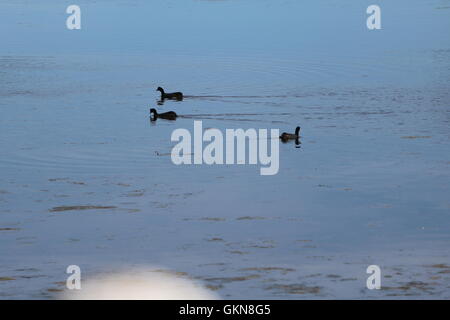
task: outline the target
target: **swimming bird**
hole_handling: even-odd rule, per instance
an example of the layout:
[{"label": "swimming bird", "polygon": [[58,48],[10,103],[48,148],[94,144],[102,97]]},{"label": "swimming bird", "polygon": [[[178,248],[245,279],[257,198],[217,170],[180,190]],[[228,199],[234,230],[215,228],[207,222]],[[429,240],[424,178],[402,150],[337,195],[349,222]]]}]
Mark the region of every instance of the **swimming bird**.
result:
[{"label": "swimming bird", "polygon": [[300,136],[299,134],[300,132],[300,128],[298,125],[295,130],[295,134],[283,132],[280,136],[279,138],[284,142],[287,142],[289,140],[293,140],[293,139],[297,140]]},{"label": "swimming bird", "polygon": [[161,100],[167,99],[171,100],[171,99],[180,101],[183,100],[183,96],[182,92],[166,93],[165,93],[163,88],[159,87],[155,90],[158,91],[160,91],[161,95]]},{"label": "swimming bird", "polygon": [[159,118],[165,119],[168,120],[177,120],[175,119],[179,116],[173,111],[172,111],[161,113],[157,113],[157,110],[153,108],[150,109],[150,114],[152,115],[153,113],[153,121]]}]

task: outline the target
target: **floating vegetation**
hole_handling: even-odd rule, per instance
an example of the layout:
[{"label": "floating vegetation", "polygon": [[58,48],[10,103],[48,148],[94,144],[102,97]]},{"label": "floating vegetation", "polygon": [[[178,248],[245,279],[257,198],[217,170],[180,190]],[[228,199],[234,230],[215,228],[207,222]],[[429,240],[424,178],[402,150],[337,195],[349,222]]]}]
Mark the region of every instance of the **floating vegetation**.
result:
[{"label": "floating vegetation", "polygon": [[199,220],[206,221],[223,221],[227,220],[225,218],[213,217],[204,217]]},{"label": "floating vegetation", "polygon": [[204,279],[206,281],[217,281],[223,283],[237,282],[250,280],[253,279],[260,278],[260,275],[256,274],[252,274],[252,275],[243,276],[227,277],[208,278]]},{"label": "floating vegetation", "polygon": [[242,255],[248,254],[248,252],[246,252],[238,250],[231,250],[227,252],[230,252],[228,253]]},{"label": "floating vegetation", "polygon": [[206,239],[206,241],[211,242],[221,242],[225,241],[221,238],[215,237],[214,238]]},{"label": "floating vegetation", "polygon": [[140,197],[144,195],[145,194],[145,190],[134,190],[130,192],[125,195],[127,197]]},{"label": "floating vegetation", "polygon": [[216,291],[224,287],[221,285],[213,285],[207,284],[209,285],[205,285],[206,288],[213,291]]},{"label": "floating vegetation", "polygon": [[355,281],[359,279],[356,278],[344,278],[340,279],[340,281]]},{"label": "floating vegetation", "polygon": [[403,136],[400,138],[405,139],[427,139],[432,137],[430,136]]},{"label": "floating vegetation", "polygon": [[276,267],[251,267],[247,268],[243,268],[239,270],[246,271],[267,272],[275,271],[279,271],[284,274],[285,274],[289,272],[293,272],[297,270],[292,268]]},{"label": "floating vegetation", "polygon": [[250,248],[266,249],[267,248],[275,248],[275,241],[271,240],[266,240],[255,243],[251,243],[245,246],[245,247]]},{"label": "floating vegetation", "polygon": [[433,288],[428,284],[421,281],[412,281],[405,283],[398,286],[388,287],[390,286],[382,286],[381,290],[395,290],[406,291],[406,292],[414,290],[419,291],[430,293],[432,293],[431,291]]},{"label": "floating vegetation", "polygon": [[166,269],[156,269],[151,271],[154,272],[162,273],[174,276],[181,277],[187,277],[189,276],[188,273],[184,272],[177,271]]},{"label": "floating vegetation", "polygon": [[440,263],[442,264],[435,264],[430,266],[430,267],[441,270],[437,273],[442,274],[450,274],[450,266],[446,264]]},{"label": "floating vegetation", "polygon": [[0,277],[0,281],[12,281],[17,279],[10,277]]},{"label": "floating vegetation", "polygon": [[265,288],[268,290],[275,290],[282,291],[289,294],[319,294],[321,290],[321,287],[317,286],[309,286],[301,284],[276,284]]},{"label": "floating vegetation", "polygon": [[256,216],[242,216],[244,217],[239,217],[235,219],[237,220],[262,220],[267,219],[266,217]]},{"label": "floating vegetation", "polygon": [[99,206],[87,205],[84,205],[80,206],[62,206],[54,207],[48,211],[52,212],[57,212],[70,211],[89,210],[95,210],[100,209],[98,210],[111,209],[115,209],[118,207],[114,206]]},{"label": "floating vegetation", "polygon": [[3,227],[5,228],[0,228],[0,231],[17,231],[21,229],[19,228],[15,228],[7,227]]}]

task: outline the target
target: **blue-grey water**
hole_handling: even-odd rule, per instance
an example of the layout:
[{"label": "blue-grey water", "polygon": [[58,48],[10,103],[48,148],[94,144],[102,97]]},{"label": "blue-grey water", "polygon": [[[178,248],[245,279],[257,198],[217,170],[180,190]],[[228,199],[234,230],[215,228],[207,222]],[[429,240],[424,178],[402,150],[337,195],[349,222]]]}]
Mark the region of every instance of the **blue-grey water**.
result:
[{"label": "blue-grey water", "polygon": [[[380,1],[382,30],[368,30],[366,9],[373,1],[302,1],[286,0],[212,1],[76,0],[82,11],[82,30],[66,29],[66,3],[58,1],[1,0],[0,13],[0,299],[55,298],[64,287],[67,265],[79,265],[87,277],[121,268],[159,266],[200,282],[223,298],[305,299],[366,298],[450,298],[450,0]],[[301,126],[301,149],[293,143],[280,144],[280,170],[275,176],[260,176],[258,165],[174,165],[170,159],[172,131],[179,128],[193,129],[193,120],[203,120],[203,128],[264,128],[292,132],[297,125]],[[367,266],[379,265],[382,277],[380,290],[366,289]],[[157,86],[188,95],[182,102],[168,101],[158,106]],[[148,111],[151,107],[184,115],[175,121],[149,121]]]}]

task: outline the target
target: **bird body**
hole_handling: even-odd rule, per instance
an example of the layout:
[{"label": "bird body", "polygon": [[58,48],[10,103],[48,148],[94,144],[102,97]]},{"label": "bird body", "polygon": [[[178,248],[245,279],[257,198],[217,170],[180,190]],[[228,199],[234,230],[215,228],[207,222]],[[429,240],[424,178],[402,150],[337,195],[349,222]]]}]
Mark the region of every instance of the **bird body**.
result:
[{"label": "bird body", "polygon": [[280,136],[279,138],[284,142],[285,142],[289,140],[295,140],[299,138],[300,137],[299,132],[300,134],[300,127],[296,127],[295,133],[294,134],[290,133],[283,132]]},{"label": "bird body", "polygon": [[173,111],[172,111],[161,113],[157,113],[157,110],[153,108],[149,110],[151,115],[153,114],[153,120],[160,118],[168,120],[177,120],[175,119],[179,116]]},{"label": "bird body", "polygon": [[160,91],[161,95],[161,100],[167,99],[172,100],[179,100],[179,101],[183,100],[183,96],[182,92],[165,93],[164,89],[158,86],[157,91]]}]

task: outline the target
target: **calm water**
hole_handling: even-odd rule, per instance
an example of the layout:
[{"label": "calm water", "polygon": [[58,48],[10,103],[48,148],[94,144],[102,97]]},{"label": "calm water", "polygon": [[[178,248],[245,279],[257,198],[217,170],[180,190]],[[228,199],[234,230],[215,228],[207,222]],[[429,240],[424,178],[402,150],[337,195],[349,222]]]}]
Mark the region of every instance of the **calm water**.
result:
[{"label": "calm water", "polygon": [[[78,264],[86,277],[120,268],[156,266],[199,281],[223,298],[450,298],[450,88],[450,3],[446,1],[377,1],[382,10],[382,30],[370,31],[366,28],[366,9],[372,1],[133,1],[77,1],[82,11],[82,30],[67,31],[65,5],[55,1],[6,1],[0,3],[0,297],[5,299],[28,298],[55,298],[64,287],[66,266]],[[275,128],[291,133],[298,124],[302,127],[301,149],[292,144],[280,144],[280,170],[276,176],[259,176],[259,166],[176,166],[170,161],[171,133],[175,128],[193,129],[193,119],[203,120],[203,128]],[[382,290],[366,290],[367,265],[380,265],[382,272]],[[157,85],[189,96],[183,101],[158,104]],[[176,121],[148,121],[149,107],[185,115]]]}]

